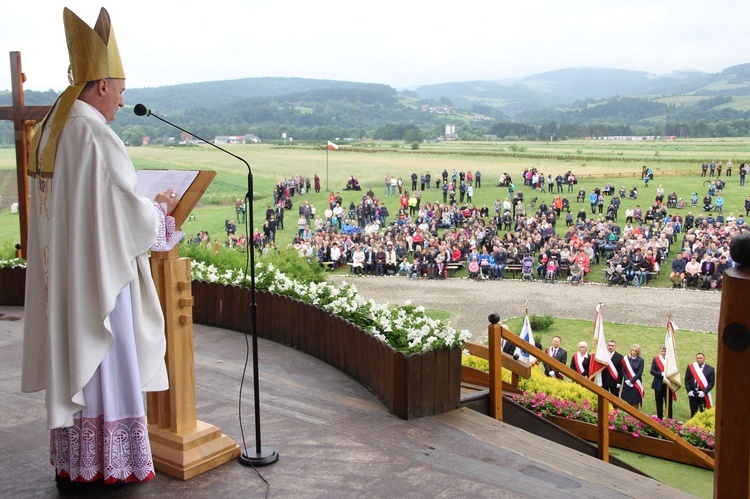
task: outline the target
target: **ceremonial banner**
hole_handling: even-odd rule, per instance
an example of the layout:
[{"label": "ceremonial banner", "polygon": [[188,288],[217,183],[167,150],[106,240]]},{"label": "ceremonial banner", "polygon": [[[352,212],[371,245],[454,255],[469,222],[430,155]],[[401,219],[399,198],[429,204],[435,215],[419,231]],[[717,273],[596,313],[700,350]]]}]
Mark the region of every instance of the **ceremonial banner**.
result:
[{"label": "ceremonial banner", "polygon": [[[524,323],[519,337],[532,345],[536,345],[535,344],[533,333],[530,325],[528,313],[524,319]],[[536,358],[528,353],[517,349],[517,353],[519,354],[519,358],[531,364],[532,363],[536,362]]]},{"label": "ceremonial banner", "polygon": [[601,371],[607,368],[614,379],[618,379],[618,372],[617,367],[613,364],[606,346],[607,344],[604,335],[604,331],[602,315],[600,310],[601,304],[598,304],[595,310],[595,320],[593,341],[592,345],[593,355],[591,356],[589,370],[589,378],[592,379],[596,376],[596,381],[598,385],[602,386]]},{"label": "ceremonial banner", "polygon": [[681,374],[677,360],[675,342],[675,331],[679,328],[669,319],[667,323],[665,340],[666,352],[664,366],[664,381],[672,392],[675,399],[677,391],[682,387]]}]

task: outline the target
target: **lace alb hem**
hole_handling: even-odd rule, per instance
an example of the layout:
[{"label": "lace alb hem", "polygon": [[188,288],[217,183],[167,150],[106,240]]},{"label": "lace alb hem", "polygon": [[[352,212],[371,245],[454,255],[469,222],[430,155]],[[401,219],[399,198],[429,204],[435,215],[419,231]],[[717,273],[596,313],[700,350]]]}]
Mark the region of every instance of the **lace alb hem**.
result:
[{"label": "lace alb hem", "polygon": [[184,237],[184,233],[176,230],[176,223],[174,217],[167,215],[167,205],[164,203],[159,203],[153,202],[153,204],[158,216],[157,221],[157,239],[151,247],[151,251],[168,251],[175,247]]},{"label": "lace alb hem", "polygon": [[73,426],[51,429],[50,459],[59,476],[69,476],[71,480],[88,482],[103,479],[107,484],[119,481],[145,481],[154,477],[154,469],[145,417],[126,418],[109,422],[104,422],[103,415],[95,418],[76,418]]}]

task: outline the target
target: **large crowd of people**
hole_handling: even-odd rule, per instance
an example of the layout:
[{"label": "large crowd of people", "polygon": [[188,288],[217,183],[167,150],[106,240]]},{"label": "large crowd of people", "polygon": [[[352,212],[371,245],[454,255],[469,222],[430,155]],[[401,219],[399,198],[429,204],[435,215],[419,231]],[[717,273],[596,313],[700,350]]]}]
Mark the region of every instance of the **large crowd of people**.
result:
[{"label": "large crowd of people", "polygon": [[[284,219],[291,220],[290,229],[297,231],[290,245],[301,255],[330,269],[348,266],[354,275],[400,275],[416,278],[445,279],[451,271],[465,266],[471,279],[503,279],[509,267],[516,273],[532,260],[532,275],[550,282],[565,279],[575,284],[585,281],[593,267],[600,266],[608,285],[637,286],[647,284],[654,276],[667,271],[674,286],[710,289],[720,287],[722,271],[733,264],[728,249],[732,236],[747,228],[743,215],[724,214],[722,196],[723,182],[709,182],[701,212],[692,193],[689,207],[675,191],[667,193],[661,184],[654,191],[653,201],[643,199],[636,185],[630,189],[607,183],[588,192],[577,186],[577,178],[570,170],[553,178],[532,168],[522,172],[522,184],[517,187],[508,173],[503,174],[498,183],[509,190],[497,198],[493,206],[473,204],[472,189],[481,187],[481,171],[412,172],[406,185],[402,177],[386,174],[382,199],[370,186],[366,191],[346,190],[329,192],[327,204],[319,209],[302,197],[313,188],[320,190],[320,179],[298,176],[281,179],[273,190],[273,203],[267,206],[263,228],[255,229],[250,240],[237,232],[233,220],[226,220],[226,246],[243,249],[249,242],[262,251],[271,251],[276,245],[276,231],[285,230]],[[202,232],[189,241],[216,247],[219,241]],[[383,198],[398,197],[398,211],[391,213]],[[236,200],[237,219],[244,217],[244,203]],[[569,197],[576,193],[573,210]],[[552,196],[549,204],[541,198]],[[749,196],[745,213],[750,212]],[[739,171],[748,169],[744,162]]]}]

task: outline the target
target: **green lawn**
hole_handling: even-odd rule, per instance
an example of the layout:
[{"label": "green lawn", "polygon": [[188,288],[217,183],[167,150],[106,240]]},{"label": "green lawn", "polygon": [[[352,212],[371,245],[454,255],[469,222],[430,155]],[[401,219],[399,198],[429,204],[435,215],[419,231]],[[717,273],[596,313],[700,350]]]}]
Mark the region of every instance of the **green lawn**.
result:
[{"label": "green lawn", "polygon": [[631,452],[615,448],[610,448],[610,454],[645,472],[653,478],[667,485],[694,495],[698,497],[707,499],[713,497],[714,472],[641,454]]}]

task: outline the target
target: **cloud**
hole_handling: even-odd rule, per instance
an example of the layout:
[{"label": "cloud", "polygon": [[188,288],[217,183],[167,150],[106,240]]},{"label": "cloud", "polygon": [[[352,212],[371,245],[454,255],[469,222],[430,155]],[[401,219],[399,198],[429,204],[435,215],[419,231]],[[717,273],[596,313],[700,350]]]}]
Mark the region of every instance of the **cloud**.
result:
[{"label": "cloud", "polygon": [[[714,2],[710,9],[695,0],[608,2],[587,0],[498,3],[485,0],[444,6],[429,2],[382,1],[375,4],[335,1],[322,4],[297,0],[282,2],[261,1],[214,4],[191,0],[162,2],[134,0],[108,6],[120,47],[130,88],[262,76],[285,76],[383,83],[398,87],[454,81],[507,79],[565,67],[604,67],[640,70],[661,74],[687,68],[713,72],[748,61],[750,2],[730,0]],[[67,84],[67,66],[61,6],[39,10],[8,0],[0,0],[0,47],[21,52],[28,80],[24,88],[36,90],[63,89]],[[93,25],[101,0],[71,0],[66,4],[83,19]],[[0,63],[0,89],[10,88],[9,65]]]}]

